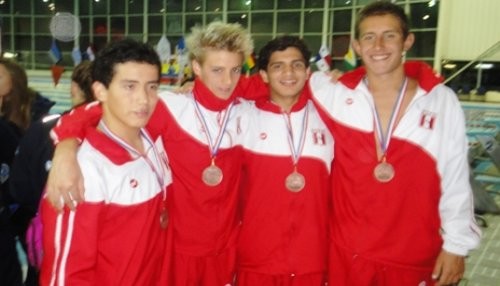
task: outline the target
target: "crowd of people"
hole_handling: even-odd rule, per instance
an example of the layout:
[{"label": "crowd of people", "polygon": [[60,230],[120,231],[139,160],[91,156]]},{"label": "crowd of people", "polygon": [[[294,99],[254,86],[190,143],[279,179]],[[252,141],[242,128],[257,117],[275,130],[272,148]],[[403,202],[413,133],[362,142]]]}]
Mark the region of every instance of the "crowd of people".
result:
[{"label": "crowd of people", "polygon": [[[159,91],[161,64],[153,47],[131,40],[115,41],[100,51],[79,88],[94,102],[73,109],[43,131],[46,150],[38,166],[15,167],[18,162],[26,162],[29,128],[19,146],[19,140],[28,126],[31,98],[5,91],[4,75],[7,64],[0,62],[1,134],[15,134],[5,160],[12,169],[10,191],[2,186],[2,244],[11,262],[2,259],[0,278],[11,276],[12,285],[21,285],[17,260],[9,206],[16,200],[36,212],[48,171],[46,162],[52,160],[44,197],[41,204],[44,255],[40,279],[40,285],[81,285],[268,286],[310,286],[455,285],[463,278],[466,255],[479,244],[481,232],[474,221],[472,195],[469,180],[464,114],[456,96],[425,63],[405,61],[405,55],[415,41],[403,8],[386,0],[366,5],[357,16],[353,46],[364,65],[333,80],[331,74],[311,71],[308,46],[299,37],[284,35],[269,41],[257,54],[258,73],[250,77],[241,77],[242,64],[254,48],[250,34],[238,24],[214,23],[197,28],[185,39],[195,79],[192,90],[180,93]],[[27,183],[27,179],[14,180],[15,169],[30,177],[43,173],[32,190],[13,183]],[[57,146],[54,153],[47,136],[49,129]],[[14,154],[18,145],[20,150],[15,161]]]}]

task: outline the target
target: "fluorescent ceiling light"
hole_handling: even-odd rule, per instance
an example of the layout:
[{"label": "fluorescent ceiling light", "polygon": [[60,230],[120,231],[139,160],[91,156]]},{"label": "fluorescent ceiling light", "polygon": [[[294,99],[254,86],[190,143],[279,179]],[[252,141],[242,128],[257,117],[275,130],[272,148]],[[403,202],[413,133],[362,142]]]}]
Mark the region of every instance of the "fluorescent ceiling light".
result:
[{"label": "fluorescent ceiling light", "polygon": [[491,69],[493,68],[493,64],[491,63],[479,63],[481,64],[477,64],[475,67],[475,69]]}]

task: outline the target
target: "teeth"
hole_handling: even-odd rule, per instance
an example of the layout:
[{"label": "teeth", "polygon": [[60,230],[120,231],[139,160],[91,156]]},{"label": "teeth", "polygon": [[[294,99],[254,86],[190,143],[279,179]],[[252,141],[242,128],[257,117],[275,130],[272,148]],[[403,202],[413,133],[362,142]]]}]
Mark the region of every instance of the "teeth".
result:
[{"label": "teeth", "polygon": [[373,58],[371,59],[378,60],[384,60],[388,58],[390,56],[386,55],[376,55],[371,57]]},{"label": "teeth", "polygon": [[294,80],[284,80],[286,81],[281,81],[282,84],[287,85],[292,85],[296,83],[296,81]]}]

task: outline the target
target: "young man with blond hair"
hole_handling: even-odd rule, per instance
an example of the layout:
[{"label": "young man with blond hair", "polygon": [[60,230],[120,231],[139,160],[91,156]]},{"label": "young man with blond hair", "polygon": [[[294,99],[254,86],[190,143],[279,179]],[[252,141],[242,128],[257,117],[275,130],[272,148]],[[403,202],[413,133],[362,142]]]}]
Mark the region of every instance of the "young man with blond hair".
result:
[{"label": "young man with blond hair", "polygon": [[[235,270],[236,246],[239,224],[237,214],[238,194],[241,172],[241,151],[237,144],[236,138],[241,132],[239,115],[245,107],[236,97],[243,62],[253,49],[253,43],[249,33],[238,24],[228,24],[214,22],[205,27],[195,27],[186,40],[193,71],[196,77],[193,91],[182,95],[165,92],[160,94],[161,100],[147,127],[154,134],[161,134],[164,139],[164,144],[169,153],[169,163],[172,169],[173,179],[172,189],[168,197],[173,251],[170,269],[165,269],[171,276],[171,285],[182,286],[200,285],[209,286],[219,286],[233,283]],[[76,199],[83,190],[82,186],[69,181],[67,176],[61,177],[73,169],[71,178],[79,179],[74,160],[68,160],[67,150],[76,148],[75,141],[69,141],[61,150],[57,150],[49,183],[49,195],[55,205],[60,206],[61,195],[71,206],[71,199]],[[72,115],[62,118],[62,124],[54,130],[59,139],[77,134],[81,139],[82,133],[71,129],[82,124],[72,124],[87,119],[79,119],[80,115],[85,114],[85,109],[79,109]],[[90,109],[89,113],[98,114]]]}]

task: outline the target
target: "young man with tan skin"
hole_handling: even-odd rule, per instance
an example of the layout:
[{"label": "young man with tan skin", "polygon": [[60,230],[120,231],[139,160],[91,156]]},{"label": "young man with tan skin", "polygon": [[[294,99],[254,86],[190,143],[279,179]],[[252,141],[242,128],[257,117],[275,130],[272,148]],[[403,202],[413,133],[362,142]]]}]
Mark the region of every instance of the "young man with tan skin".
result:
[{"label": "young man with tan skin", "polygon": [[480,231],[474,220],[467,156],[468,149],[463,111],[455,94],[445,86],[426,64],[419,62],[404,62],[404,56],[414,43],[414,35],[409,32],[408,20],[402,7],[387,1],[378,1],[365,6],[358,15],[354,48],[365,66],[341,76],[338,84],[332,85],[325,79],[313,76],[310,80],[314,98],[329,115],[329,124],[335,139],[335,161],[332,174],[332,194],[333,212],[331,216],[332,235],[330,249],[329,285],[353,286],[390,285],[453,285],[461,279],[464,273],[464,260],[467,253],[479,245]]},{"label": "young man with tan skin", "polygon": [[171,185],[172,179],[161,137],[151,135],[145,127],[157,104],[161,64],[156,51],[148,45],[131,40],[123,40],[110,44],[100,51],[93,65],[93,92],[102,105],[103,111],[97,127],[86,129],[86,137],[78,151],[77,158],[84,176],[84,183],[87,190],[84,200],[73,210],[66,208],[61,212],[54,210],[46,199],[42,199],[41,210],[43,226],[43,259],[40,278],[40,285],[166,285],[166,280],[162,281],[167,238],[167,189]]},{"label": "young man with tan skin", "polygon": [[243,155],[243,171],[241,189],[241,231],[238,241],[237,286],[277,286],[281,285],[300,286],[325,286],[326,279],[328,244],[328,227],[330,180],[331,165],[333,157],[333,138],[327,127],[322,121],[320,113],[313,104],[307,82],[310,73],[309,60],[311,54],[304,42],[296,36],[281,36],[270,41],[260,50],[257,62],[263,81],[268,84],[268,96],[256,99],[254,107],[242,123],[244,132],[242,141]]}]

